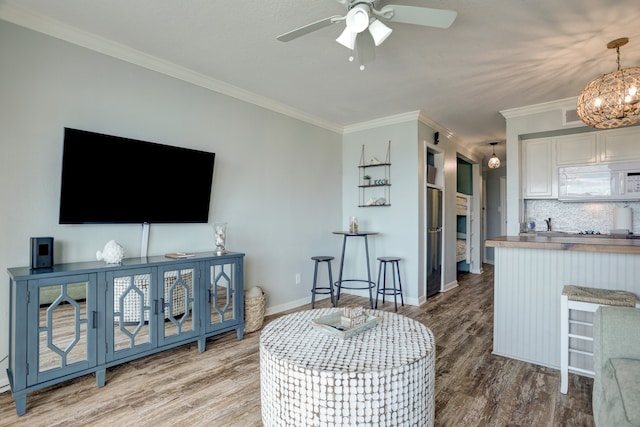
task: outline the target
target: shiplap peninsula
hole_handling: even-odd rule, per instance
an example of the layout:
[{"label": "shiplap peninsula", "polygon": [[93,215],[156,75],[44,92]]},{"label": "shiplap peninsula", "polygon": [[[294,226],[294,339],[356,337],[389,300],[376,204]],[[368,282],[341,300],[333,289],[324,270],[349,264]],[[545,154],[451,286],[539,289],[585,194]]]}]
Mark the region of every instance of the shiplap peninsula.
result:
[{"label": "shiplap peninsula", "polygon": [[640,295],[640,240],[617,238],[533,236],[509,236],[486,240],[486,246],[495,248],[494,317],[494,354],[560,369],[560,295],[565,284],[606,289],[626,290]]}]

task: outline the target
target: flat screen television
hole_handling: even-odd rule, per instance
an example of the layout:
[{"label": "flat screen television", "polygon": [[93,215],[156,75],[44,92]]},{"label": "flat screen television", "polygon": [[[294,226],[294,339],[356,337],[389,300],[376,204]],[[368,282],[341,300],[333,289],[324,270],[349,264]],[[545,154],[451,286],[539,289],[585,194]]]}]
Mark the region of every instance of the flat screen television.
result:
[{"label": "flat screen television", "polygon": [[208,223],[215,153],[183,148],[69,128],[65,128],[62,169],[59,224],[111,223]]}]

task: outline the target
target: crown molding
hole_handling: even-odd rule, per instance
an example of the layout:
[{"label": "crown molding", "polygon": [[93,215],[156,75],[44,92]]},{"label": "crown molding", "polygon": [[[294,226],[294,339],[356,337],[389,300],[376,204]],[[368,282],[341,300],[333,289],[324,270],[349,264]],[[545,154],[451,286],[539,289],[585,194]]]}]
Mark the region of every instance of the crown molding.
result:
[{"label": "crown molding", "polygon": [[343,133],[344,127],[265,97],[194,71],[127,46],[79,29],[30,11],[12,0],[0,1],[0,19],[47,35],[127,62],[198,86],[293,118],[339,134]]},{"label": "crown molding", "polygon": [[502,110],[500,112],[503,116],[508,119],[556,110],[571,109],[575,109],[577,101],[577,97],[573,97],[567,98],[528,106]]},{"label": "crown molding", "polygon": [[439,132],[441,138],[443,137],[451,141],[456,146],[459,153],[464,155],[471,160],[480,162],[483,157],[483,155],[480,149],[474,145],[467,144],[456,134],[453,131],[437,122],[425,114],[421,112],[419,118],[420,122]]},{"label": "crown molding", "polygon": [[414,111],[385,117],[368,121],[345,126],[343,132],[346,134],[371,129],[378,128],[384,126],[404,123],[413,121],[417,121],[420,113],[419,111]]},{"label": "crown molding", "polygon": [[452,131],[446,127],[437,122],[421,111],[418,118],[420,122],[439,132],[441,137],[444,137],[452,141],[457,143],[462,144],[461,139]]},{"label": "crown molding", "polygon": [[364,130],[377,128],[382,126],[398,124],[409,122],[421,122],[435,130],[440,132],[442,136],[459,143],[463,143],[454,132],[432,119],[421,111],[413,111],[372,120],[345,126],[344,131],[345,134]]},{"label": "crown molding", "polygon": [[467,146],[458,135],[420,111],[412,111],[369,121],[358,123],[353,125],[345,126],[344,130],[344,134],[378,128],[383,126],[392,125],[410,122],[420,122],[436,131],[440,132],[441,137],[447,138],[457,147],[457,151],[462,154],[473,160],[483,159],[483,154],[475,147]]}]

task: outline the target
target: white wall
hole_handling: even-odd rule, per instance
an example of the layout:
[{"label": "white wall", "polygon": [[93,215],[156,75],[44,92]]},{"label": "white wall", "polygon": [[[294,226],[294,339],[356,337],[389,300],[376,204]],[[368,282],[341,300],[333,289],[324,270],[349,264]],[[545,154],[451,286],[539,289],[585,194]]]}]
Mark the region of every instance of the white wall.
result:
[{"label": "white wall", "polygon": [[[397,256],[402,258],[400,268],[405,300],[417,305],[419,291],[417,282],[419,233],[418,228],[419,196],[418,171],[417,116],[408,122],[351,132],[344,134],[342,158],[343,158],[342,217],[341,229],[346,230],[349,216],[357,216],[361,230],[374,231],[381,234],[369,237],[372,278],[376,280],[378,268],[376,258],[382,256]],[[391,141],[390,194],[391,207],[371,207],[359,208],[359,166],[362,146],[365,145],[365,163],[372,155],[381,161],[385,160],[389,141]],[[359,278],[366,277],[366,258],[362,238],[349,238],[345,258],[345,278]],[[376,190],[370,188],[365,196],[380,197]],[[336,243],[342,237],[335,236]]]},{"label": "white wall", "polygon": [[[268,308],[276,310],[308,301],[313,265],[310,256],[321,254],[339,255],[339,241],[330,232],[343,227],[341,135],[288,117],[5,22],[0,21],[0,254],[0,323],[0,388],[7,385],[6,374],[8,347],[8,268],[29,265],[29,238],[33,236],[54,236],[56,263],[91,260],[107,240],[114,239],[123,245],[129,257],[139,257],[141,228],[137,225],[58,225],[58,211],[63,127],[71,127],[216,152],[210,219],[228,221],[228,250],[245,252],[245,283],[247,287],[261,285],[266,290]],[[211,251],[214,247],[210,224],[152,225],[149,246],[150,256],[176,251]],[[108,175],[87,178],[95,192],[109,183]],[[301,273],[302,285],[295,285],[295,273]]]},{"label": "white wall", "polygon": [[[415,306],[425,301],[424,188],[425,145],[444,155],[443,180],[443,197],[444,219],[443,283],[446,289],[457,285],[455,254],[456,226],[455,198],[457,174],[457,157],[459,153],[474,163],[480,160],[476,154],[443,136],[438,145],[432,145],[434,129],[425,123],[423,116],[416,113],[387,118],[382,124],[371,123],[368,129],[363,123],[358,130],[346,132],[343,139],[343,196],[342,229],[346,229],[349,216],[357,216],[361,229],[379,232],[381,234],[369,238],[372,276],[377,277],[378,266],[376,258],[382,256],[397,256],[402,258],[400,265],[405,301]],[[389,139],[391,143],[391,171],[390,176],[391,206],[358,208],[359,200],[359,165],[362,146],[365,145],[365,163],[372,156],[384,162]],[[345,278],[366,278],[364,244],[356,238],[349,238],[345,259]],[[479,168],[475,166],[474,171],[474,203],[480,204],[480,177]],[[479,233],[477,246],[480,251]],[[373,195],[376,190],[367,190]]]}]

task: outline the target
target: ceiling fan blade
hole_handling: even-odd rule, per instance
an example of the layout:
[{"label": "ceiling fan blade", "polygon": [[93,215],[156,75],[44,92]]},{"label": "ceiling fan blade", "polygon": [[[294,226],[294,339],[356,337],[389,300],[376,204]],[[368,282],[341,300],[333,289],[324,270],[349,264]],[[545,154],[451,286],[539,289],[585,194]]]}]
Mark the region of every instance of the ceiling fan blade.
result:
[{"label": "ceiling fan blade", "polygon": [[387,5],[380,10],[381,15],[387,15],[391,9],[394,13],[388,20],[395,22],[434,27],[439,28],[449,28],[456,18],[457,12],[450,10],[401,5]]},{"label": "ceiling fan blade", "polygon": [[356,40],[356,50],[359,62],[362,65],[364,65],[375,60],[375,43],[373,38],[369,31],[363,31],[357,35]]},{"label": "ceiling fan blade", "polygon": [[312,23],[288,32],[281,35],[277,37],[277,40],[284,42],[287,42],[307,34],[323,28],[328,26],[334,23],[346,19],[344,17],[336,15]]}]

